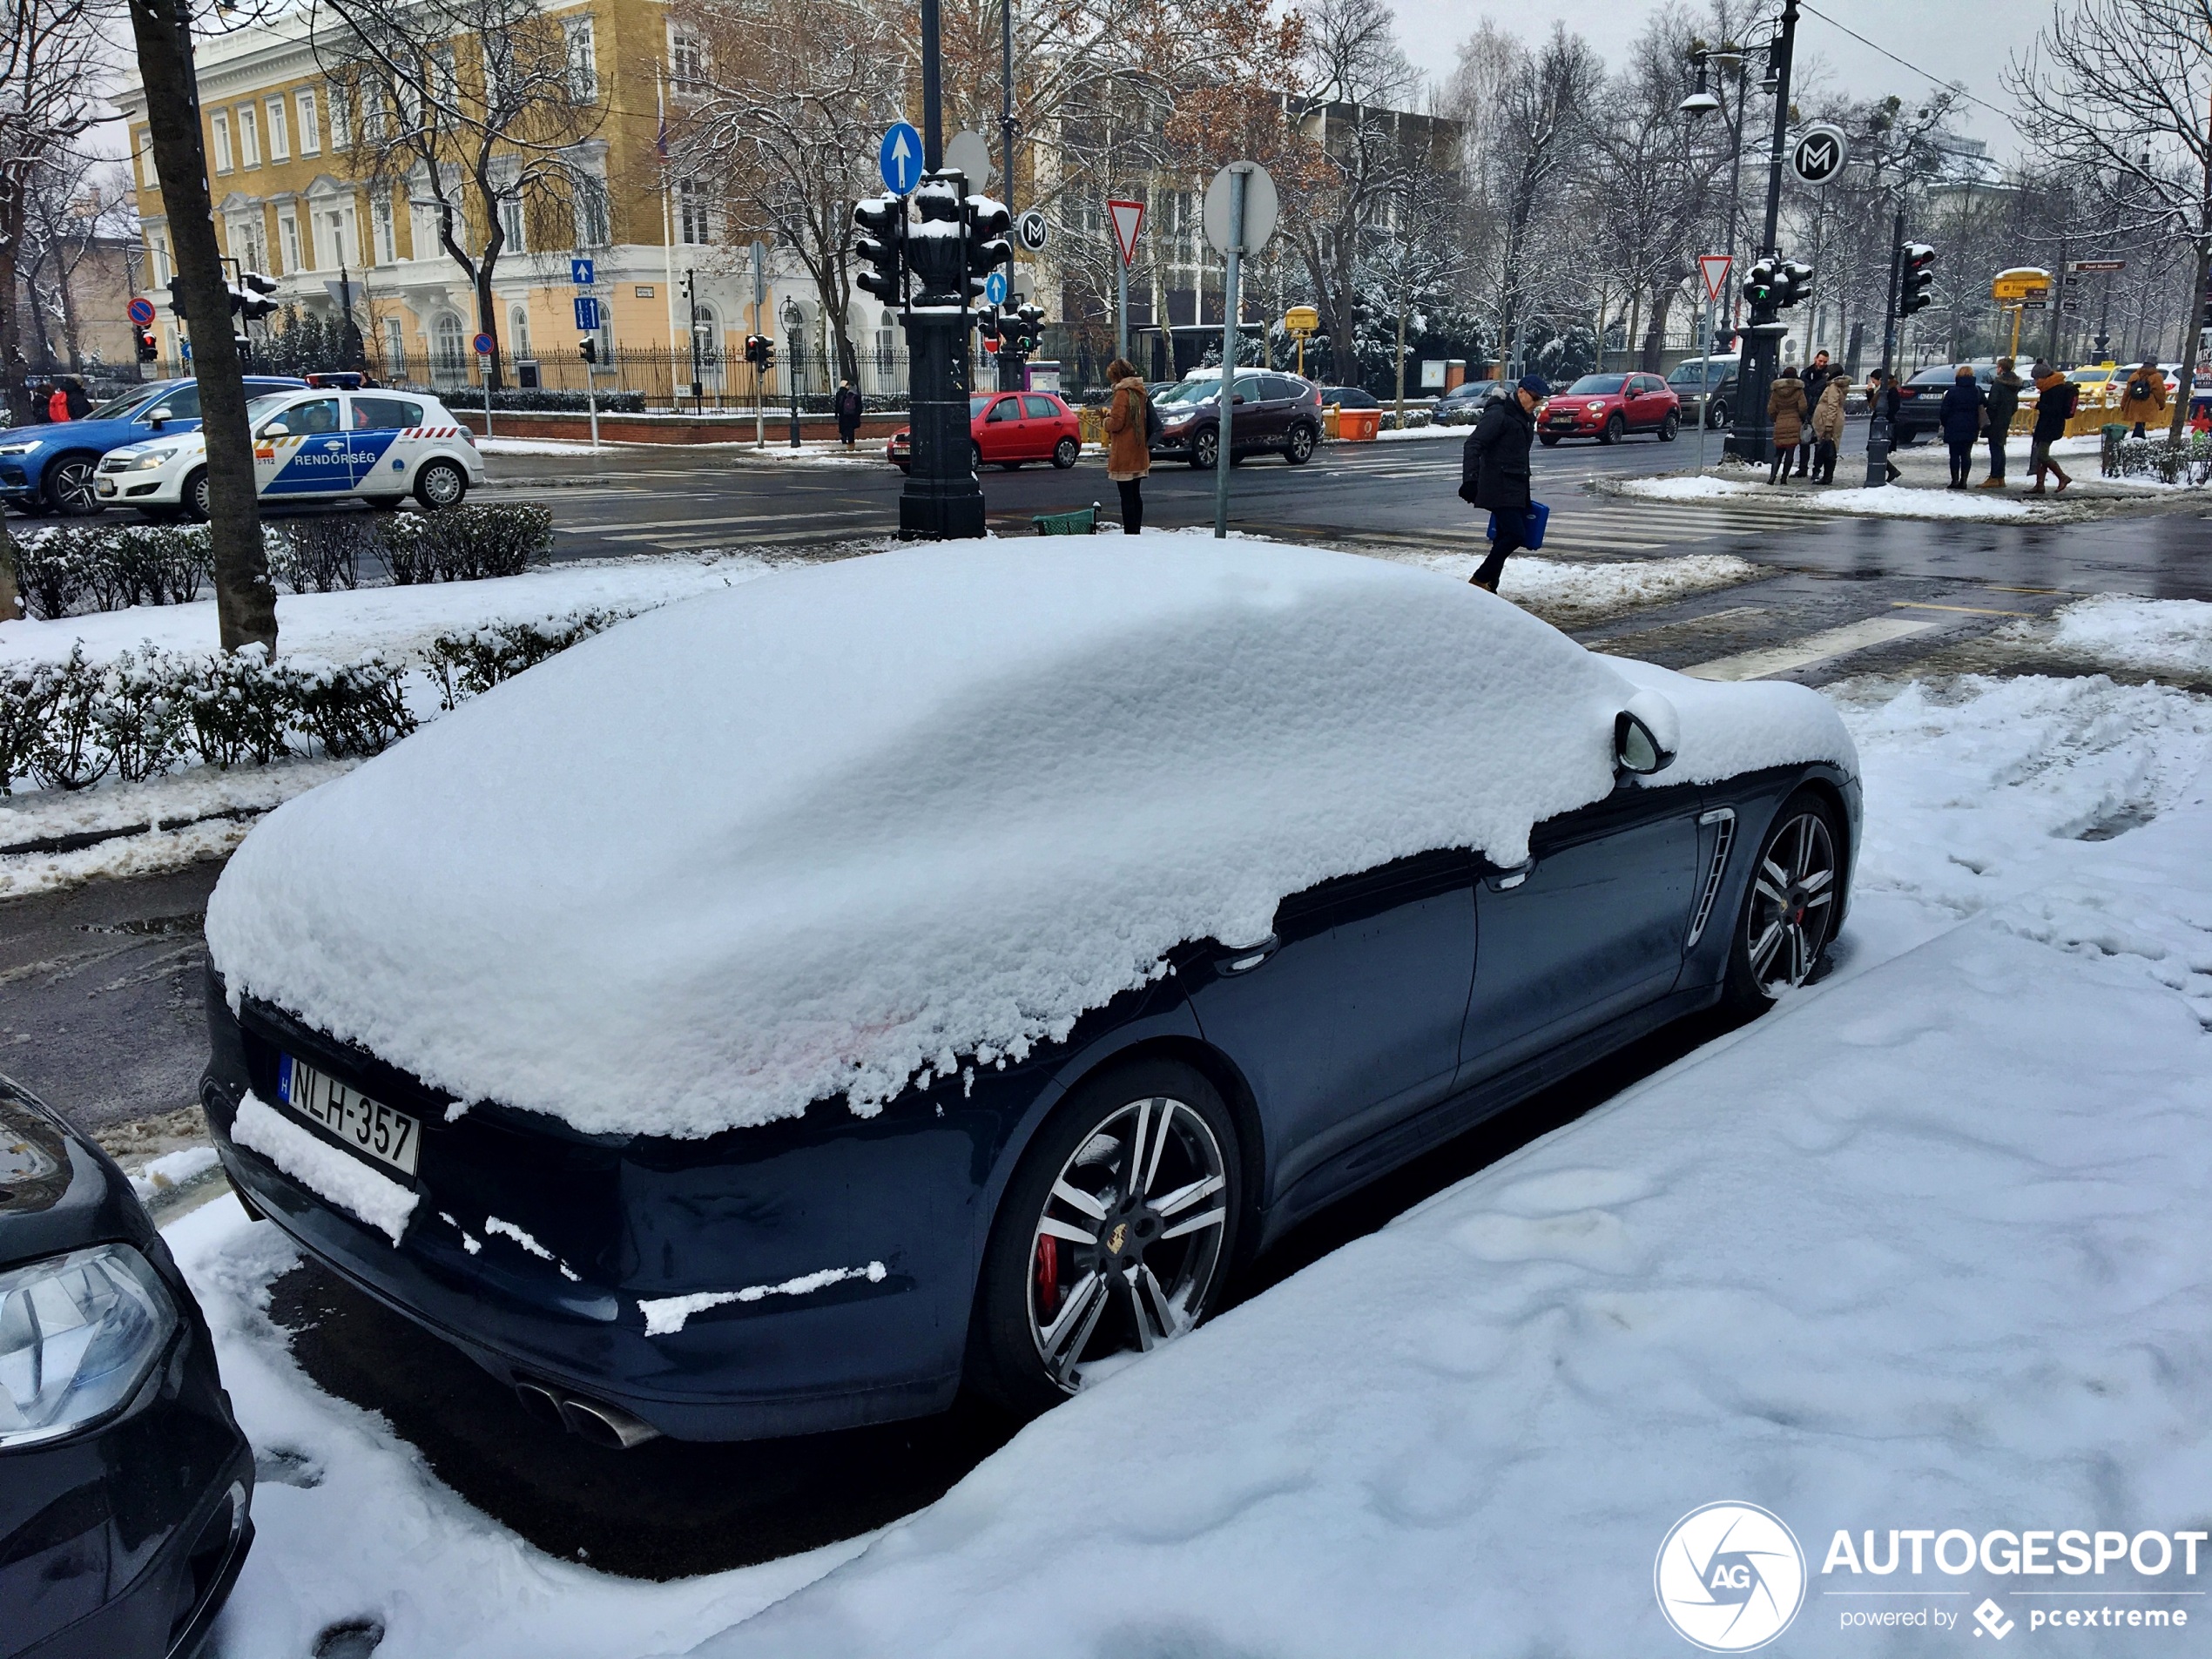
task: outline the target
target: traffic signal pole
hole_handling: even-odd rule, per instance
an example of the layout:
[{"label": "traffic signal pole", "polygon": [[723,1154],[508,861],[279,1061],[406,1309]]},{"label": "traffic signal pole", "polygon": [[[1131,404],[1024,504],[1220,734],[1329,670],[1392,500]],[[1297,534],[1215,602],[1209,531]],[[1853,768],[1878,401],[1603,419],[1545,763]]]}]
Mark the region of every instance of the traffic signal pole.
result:
[{"label": "traffic signal pole", "polygon": [[1868,487],[1882,487],[1887,484],[1888,460],[1894,442],[1891,421],[1886,410],[1888,384],[1892,368],[1903,258],[1905,216],[1901,208],[1895,216],[1892,252],[1881,358],[1881,381],[1871,415],[1865,482]]},{"label": "traffic signal pole", "polygon": [[[1740,408],[1726,444],[1726,452],[1752,463],[1764,463],[1771,458],[1771,422],[1767,402],[1786,325],[1778,320],[1777,307],[1770,299],[1753,303],[1750,319],[1743,330],[1738,379]],[[1770,62],[1777,75],[1767,195],[1760,251],[1762,258],[1778,260],[1778,221],[1790,105],[1790,84],[1799,0],[1785,0]]]}]

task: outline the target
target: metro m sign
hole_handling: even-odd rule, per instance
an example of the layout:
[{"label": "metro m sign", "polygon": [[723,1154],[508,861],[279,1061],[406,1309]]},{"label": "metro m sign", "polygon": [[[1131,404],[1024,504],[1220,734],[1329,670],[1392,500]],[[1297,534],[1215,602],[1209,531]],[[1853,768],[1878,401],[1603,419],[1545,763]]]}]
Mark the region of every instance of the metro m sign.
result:
[{"label": "metro m sign", "polygon": [[1847,138],[1843,130],[1831,123],[1817,123],[1807,128],[1797,139],[1791,153],[1791,166],[1797,178],[1810,185],[1821,185],[1834,179],[1843,170],[1848,155]]}]

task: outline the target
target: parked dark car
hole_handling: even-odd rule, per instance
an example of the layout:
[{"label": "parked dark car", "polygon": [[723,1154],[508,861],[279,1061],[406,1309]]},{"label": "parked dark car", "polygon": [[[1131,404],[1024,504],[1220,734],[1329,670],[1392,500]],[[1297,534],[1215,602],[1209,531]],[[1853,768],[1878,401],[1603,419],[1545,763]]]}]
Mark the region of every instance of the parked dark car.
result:
[{"label": "parked dark car", "polygon": [[1503,381],[1483,379],[1465,381],[1446,392],[1439,400],[1433,412],[1433,418],[1439,424],[1471,424],[1477,416],[1480,407],[1493,398],[1503,395],[1506,388]]},{"label": "parked dark car", "polygon": [[[605,1446],[805,1433],[943,1409],[965,1380],[1025,1411],[1071,1393],[1084,1368],[1180,1335],[1217,1305],[1230,1270],[1310,1215],[1614,1049],[1694,1009],[1764,1007],[1811,976],[1843,916],[1861,813],[1850,738],[1822,698],[1794,685],[1704,685],[1589,651],[1464,583],[1295,545],[1147,540],[1033,556],[1027,543],[945,544],[781,573],[619,626],[266,819],[228,867],[209,907],[211,1061],[201,1096],[233,1183],[308,1253],[470,1356],[542,1417]],[[1287,832],[1253,789],[1385,825],[1416,847],[1287,890],[1235,938],[1195,934],[1149,896],[1198,872],[1195,903]],[[514,784],[547,742],[586,772],[642,741],[634,725],[588,714],[630,696],[664,711],[686,765],[651,768],[650,799],[622,797],[621,831],[671,826],[555,891],[519,873],[569,861],[577,795],[467,785],[496,753]],[[920,1076],[806,1096],[980,985],[1006,1010],[1087,975],[1089,945],[1062,938],[1025,970],[1035,934],[1097,914],[1107,957],[1157,961],[1040,1040],[938,1048]],[[1557,802],[1496,860],[1469,849],[1470,825],[1504,797]],[[798,1105],[732,1119],[723,1104],[795,1069]],[[789,1022],[765,1033],[732,1002],[798,987]],[[1513,731],[1484,722],[1486,686],[1516,686]],[[419,1075],[451,1065],[487,1079],[463,1101]],[[857,851],[840,804],[891,793],[896,815],[866,809]],[[578,977],[518,938],[587,954],[599,971]],[[697,1064],[698,1032],[750,1056]],[[881,941],[844,972],[848,925]],[[725,812],[717,779],[744,772],[744,805]],[[1040,851],[1063,875],[1020,886]],[[934,988],[881,990],[915,965]],[[1220,744],[1222,765],[1162,759]],[[1006,921],[1013,890],[1045,921]],[[765,834],[785,852],[736,866]],[[670,1128],[676,1096],[702,1105]],[[376,1048],[332,1032],[376,1028]]]},{"label": "parked dark car", "polygon": [[[1235,461],[1258,453],[1281,453],[1293,466],[1305,463],[1318,446],[1322,435],[1322,394],[1318,384],[1286,374],[1246,370],[1238,374],[1233,392],[1232,439]],[[1217,463],[1219,439],[1218,400],[1219,375],[1211,374],[1184,379],[1154,401],[1163,429],[1150,450],[1155,458],[1183,460],[1196,469],[1210,469]]]},{"label": "parked dark car", "polygon": [[1360,387],[1325,387],[1320,393],[1320,402],[1324,408],[1378,408],[1381,407],[1380,400]]},{"label": "parked dark car", "polygon": [[[1956,381],[1958,364],[1947,363],[1927,368],[1912,375],[1899,386],[1898,409],[1893,424],[1892,441],[1900,447],[1912,445],[1924,437],[1941,431],[1940,405],[1943,396]],[[1986,395],[1995,375],[1994,361],[1972,364],[1978,385]]]},{"label": "parked dark car", "polygon": [[1586,374],[1548,399],[1540,417],[1539,441],[1548,448],[1566,438],[1591,438],[1602,444],[1613,444],[1632,433],[1649,432],[1663,442],[1674,440],[1680,422],[1680,400],[1672,388],[1656,374],[1636,373]]},{"label": "parked dark car", "polygon": [[1707,429],[1720,430],[1731,424],[1737,388],[1738,360],[1733,356],[1707,360],[1694,358],[1677,366],[1667,377],[1667,383],[1679,399],[1681,421],[1688,425],[1703,419]]},{"label": "parked dark car", "polygon": [[199,1650],[252,1545],[253,1454],[233,1415],[205,1321],[153,1223],[115,1164],[32,1096],[0,1078],[0,1655],[42,1659],[185,1659]]},{"label": "parked dark car", "polygon": [[[0,501],[28,516],[90,516],[105,510],[94,482],[100,459],[110,450],[160,435],[197,431],[200,424],[199,388],[195,380],[183,379],[145,385],[113,400],[78,421],[0,429]],[[293,378],[250,377],[245,382],[246,398],[303,388],[307,382]]]}]

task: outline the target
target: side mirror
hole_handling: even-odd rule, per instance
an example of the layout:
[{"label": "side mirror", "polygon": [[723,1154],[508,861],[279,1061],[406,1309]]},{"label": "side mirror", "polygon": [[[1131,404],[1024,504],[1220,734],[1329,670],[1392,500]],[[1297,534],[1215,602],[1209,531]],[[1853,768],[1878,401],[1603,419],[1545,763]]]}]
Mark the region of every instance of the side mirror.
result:
[{"label": "side mirror", "polygon": [[1675,759],[1680,746],[1680,718],[1670,702],[1659,693],[1647,690],[1636,692],[1615,718],[1614,736],[1616,762],[1622,770],[1642,777],[1664,770]]},{"label": "side mirror", "polygon": [[1232,395],[1232,405],[1242,405],[1245,403],[1246,400],[1243,395]]},{"label": "side mirror", "polygon": [[289,427],[281,421],[273,421],[262,428],[257,435],[263,437],[272,437],[290,435]]},{"label": "side mirror", "polygon": [[165,405],[151,410],[146,417],[149,424],[155,429],[159,430],[165,422],[175,418],[172,410]]}]

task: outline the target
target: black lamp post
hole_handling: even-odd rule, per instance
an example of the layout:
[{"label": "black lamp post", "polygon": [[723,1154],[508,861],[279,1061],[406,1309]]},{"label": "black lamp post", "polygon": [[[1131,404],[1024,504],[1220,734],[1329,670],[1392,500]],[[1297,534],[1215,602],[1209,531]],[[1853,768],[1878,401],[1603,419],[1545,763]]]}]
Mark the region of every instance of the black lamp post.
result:
[{"label": "black lamp post", "polygon": [[789,447],[794,449],[801,448],[799,398],[799,381],[803,365],[801,354],[805,314],[796,301],[786,299],[781,314],[787,334],[787,378],[789,384]]},{"label": "black lamp post", "polygon": [[[1725,445],[1728,453],[1757,464],[1770,459],[1771,426],[1766,404],[1786,323],[1779,320],[1779,307],[1770,296],[1754,300],[1750,318],[1744,328],[1738,372],[1738,395],[1742,408]],[[1769,48],[1767,73],[1761,87],[1774,96],[1774,117],[1767,194],[1760,256],[1778,262],[1778,219],[1790,108],[1789,86],[1799,0],[1784,0],[1779,30]]]}]

